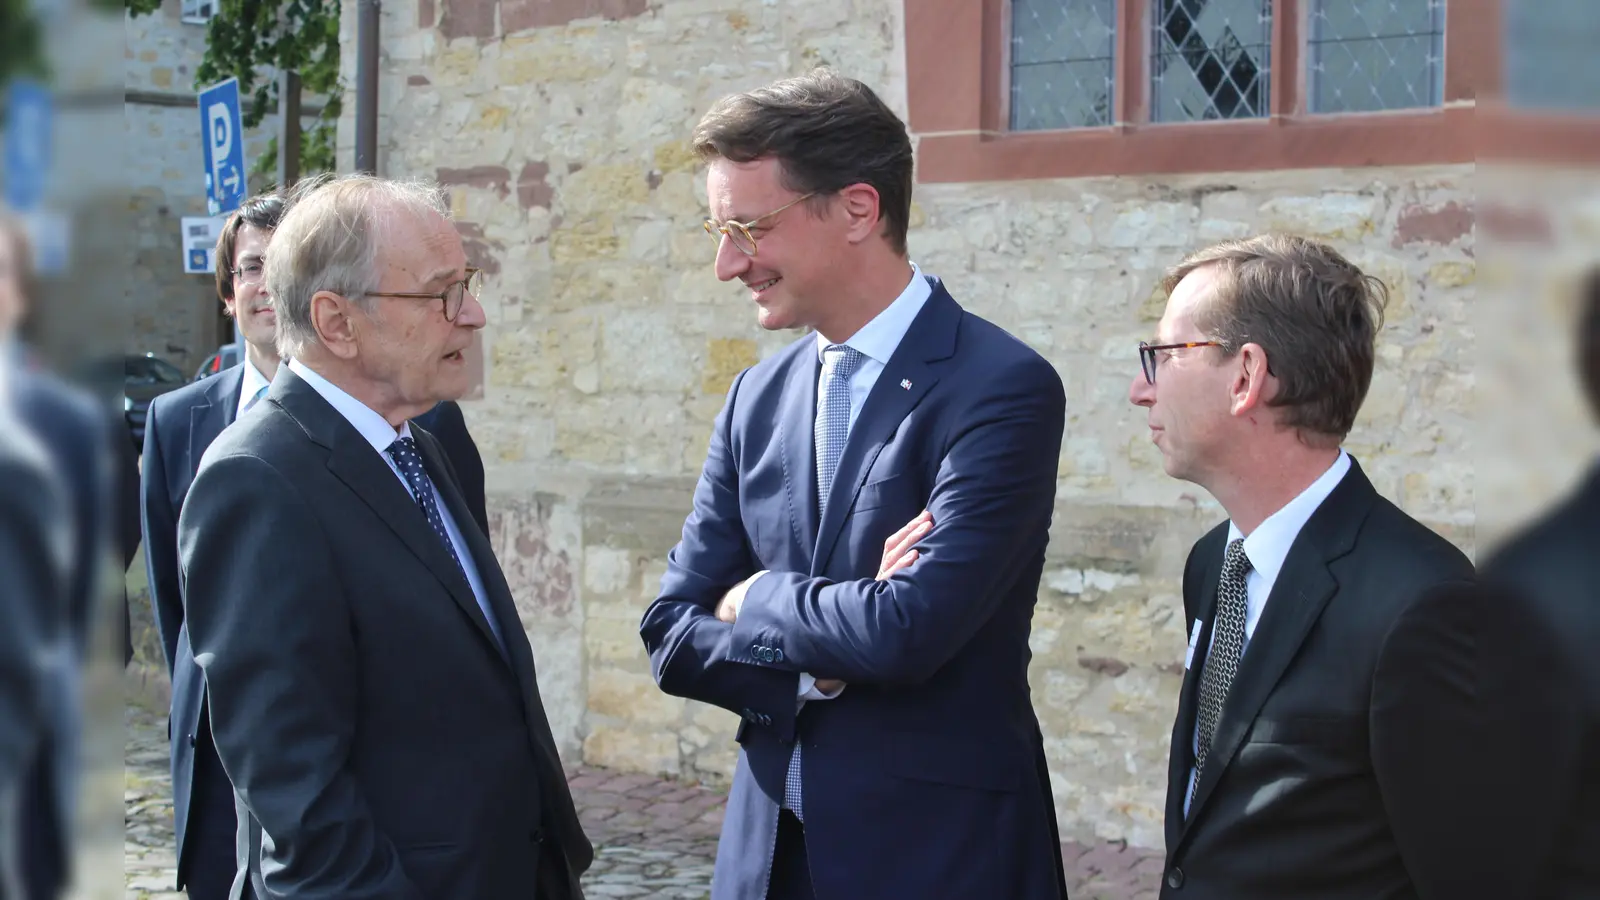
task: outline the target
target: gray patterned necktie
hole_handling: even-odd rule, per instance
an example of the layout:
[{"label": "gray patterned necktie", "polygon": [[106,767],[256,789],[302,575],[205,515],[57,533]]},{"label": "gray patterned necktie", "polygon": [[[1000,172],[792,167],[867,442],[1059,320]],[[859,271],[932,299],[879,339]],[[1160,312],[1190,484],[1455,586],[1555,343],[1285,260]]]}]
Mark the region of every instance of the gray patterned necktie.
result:
[{"label": "gray patterned necktie", "polygon": [[1243,538],[1232,541],[1228,546],[1219,583],[1213,629],[1213,642],[1203,664],[1199,692],[1198,733],[1194,780],[1190,795],[1191,803],[1205,765],[1228,692],[1236,675],[1243,651],[1247,610],[1247,576],[1252,566],[1244,550]]},{"label": "gray patterned necktie", "polygon": [[[814,430],[816,469],[817,504],[819,515],[825,510],[828,496],[850,428],[850,379],[866,358],[864,354],[846,345],[830,345],[824,349]],[[804,822],[801,795],[801,742],[797,732],[789,768],[786,775],[783,807],[792,810],[799,821]]]}]

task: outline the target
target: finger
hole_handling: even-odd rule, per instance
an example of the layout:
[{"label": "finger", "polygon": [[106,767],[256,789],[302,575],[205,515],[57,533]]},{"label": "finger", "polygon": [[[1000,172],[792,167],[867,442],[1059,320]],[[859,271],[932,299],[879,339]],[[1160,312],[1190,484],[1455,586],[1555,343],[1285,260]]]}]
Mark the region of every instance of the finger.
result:
[{"label": "finger", "polygon": [[880,572],[876,580],[886,580],[898,572],[908,567],[919,558],[920,554],[918,550],[911,550],[898,557],[895,561]]},{"label": "finger", "polygon": [[884,545],[886,554],[893,548],[900,545],[916,528],[930,518],[930,514],[925,510],[886,539]]}]

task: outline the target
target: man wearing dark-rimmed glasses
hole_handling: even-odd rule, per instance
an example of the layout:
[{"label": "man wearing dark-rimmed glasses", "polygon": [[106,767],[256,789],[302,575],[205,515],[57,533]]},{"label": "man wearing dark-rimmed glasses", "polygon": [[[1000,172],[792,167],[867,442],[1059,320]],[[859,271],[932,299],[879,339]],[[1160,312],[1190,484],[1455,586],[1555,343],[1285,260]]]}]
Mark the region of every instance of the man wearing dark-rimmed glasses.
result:
[{"label": "man wearing dark-rimmed glasses", "polygon": [[1150,433],[1169,476],[1205,487],[1229,517],[1194,545],[1184,571],[1185,675],[1170,745],[1162,898],[1325,897],[1479,897],[1458,839],[1474,798],[1476,775],[1454,764],[1472,743],[1473,621],[1455,598],[1474,573],[1465,554],[1381,496],[1353,457],[1343,449],[1371,382],[1388,289],[1326,244],[1291,236],[1267,235],[1210,246],[1183,259],[1163,282],[1168,298],[1155,341],[1138,346],[1142,370],[1130,381],[1130,401],[1147,410]]}]

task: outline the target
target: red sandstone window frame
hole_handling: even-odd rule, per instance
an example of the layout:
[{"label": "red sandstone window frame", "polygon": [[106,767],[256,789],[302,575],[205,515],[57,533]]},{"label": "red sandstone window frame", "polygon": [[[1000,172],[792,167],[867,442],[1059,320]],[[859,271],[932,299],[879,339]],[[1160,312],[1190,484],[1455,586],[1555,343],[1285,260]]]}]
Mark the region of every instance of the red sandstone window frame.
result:
[{"label": "red sandstone window frame", "polygon": [[1501,0],[1450,0],[1446,15],[1443,105],[1433,108],[1357,114],[1307,114],[1305,91],[1303,11],[1307,0],[1273,0],[1273,63],[1270,76],[1270,116],[1260,119],[1182,123],[1148,123],[1148,0],[1117,0],[1115,124],[1102,128],[1009,132],[1009,0],[905,0],[909,126],[918,137],[917,179],[925,183],[990,181],[1045,178],[1260,171],[1310,168],[1454,164],[1505,159],[1560,165],[1600,164],[1600,118],[1509,111],[1502,103]]}]

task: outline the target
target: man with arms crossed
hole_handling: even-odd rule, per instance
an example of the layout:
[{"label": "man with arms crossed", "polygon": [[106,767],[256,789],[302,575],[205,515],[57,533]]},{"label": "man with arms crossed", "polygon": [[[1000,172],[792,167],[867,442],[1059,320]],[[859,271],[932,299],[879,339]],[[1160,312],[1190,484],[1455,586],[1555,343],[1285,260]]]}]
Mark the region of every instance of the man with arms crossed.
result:
[{"label": "man with arms crossed", "polygon": [[477,283],[439,189],[356,175],[301,183],[274,236],[266,268],[285,365],[262,402],[221,434],[206,452],[179,517],[179,559],[189,640],[205,675],[214,739],[245,827],[234,896],[406,900],[567,900],[581,897],[579,879],[593,851],[580,828],[539,694],[530,645],[488,540],[472,522],[450,465],[432,435],[409,428],[408,419],[468,389],[463,351],[486,319],[474,291]]},{"label": "man with arms crossed", "polygon": [[1168,301],[1153,344],[1140,346],[1142,370],[1130,387],[1131,402],[1148,409],[1148,424],[1168,475],[1206,487],[1230,516],[1194,545],[1184,572],[1184,603],[1191,648],[1170,749],[1163,899],[1471,897],[1471,861],[1461,861],[1449,834],[1471,798],[1471,774],[1452,767],[1473,722],[1472,622],[1448,590],[1473,577],[1464,554],[1382,497],[1342,446],[1371,382],[1386,289],[1326,245],[1288,236],[1265,236],[1213,246],[1188,257],[1167,278]]},{"label": "man with arms crossed", "polygon": [[[716,422],[690,514],[640,631],[661,689],[740,713],[740,751],[711,888],[714,900],[1004,897],[1010,900],[1057,900],[1065,895],[1050,787],[1028,685],[1028,638],[1052,512],[1066,400],[1054,368],[1022,343],[959,306],[939,280],[925,276],[906,256],[913,156],[904,125],[866,86],[824,70],[723,99],[702,119],[693,141],[709,167],[707,181],[717,277],[747,285],[762,328],[815,330],[735,378]],[[895,553],[919,540],[915,555]]]}]

